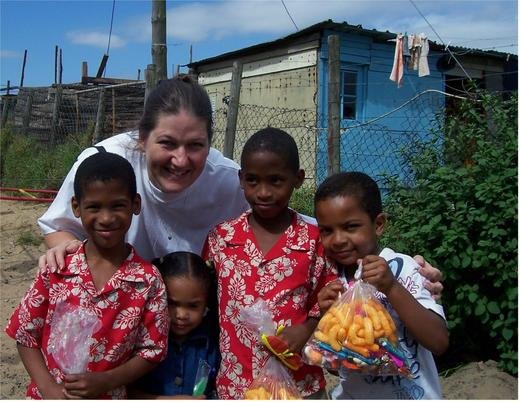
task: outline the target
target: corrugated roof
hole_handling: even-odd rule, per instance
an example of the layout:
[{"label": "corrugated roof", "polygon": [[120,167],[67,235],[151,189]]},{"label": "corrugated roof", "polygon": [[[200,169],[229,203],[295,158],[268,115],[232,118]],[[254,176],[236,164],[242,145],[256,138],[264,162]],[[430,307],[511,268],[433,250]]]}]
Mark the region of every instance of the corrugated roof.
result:
[{"label": "corrugated roof", "polygon": [[[203,65],[215,62],[242,57],[268,50],[281,47],[299,38],[316,33],[321,33],[325,30],[332,30],[341,32],[357,34],[371,37],[377,42],[386,42],[390,39],[395,38],[396,34],[388,31],[383,32],[375,29],[366,29],[359,25],[351,25],[346,22],[336,23],[329,19],[310,26],[291,34],[273,41],[265,42],[212,57],[193,62],[186,66],[193,68]],[[505,59],[509,56],[517,59],[517,55],[494,51],[486,51],[482,50],[450,45],[451,52],[465,52],[465,54],[484,56],[495,58]],[[430,50],[445,51],[445,46],[430,40]]]}]

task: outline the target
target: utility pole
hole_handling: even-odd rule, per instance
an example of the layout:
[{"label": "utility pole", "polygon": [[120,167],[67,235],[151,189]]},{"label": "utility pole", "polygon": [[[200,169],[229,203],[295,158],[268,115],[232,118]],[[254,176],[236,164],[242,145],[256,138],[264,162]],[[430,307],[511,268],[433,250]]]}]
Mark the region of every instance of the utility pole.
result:
[{"label": "utility pole", "polygon": [[157,81],[167,79],[167,56],[166,33],[166,0],[152,0],[152,15],[151,19],[152,25],[152,49],[151,47],[152,62],[156,67]]}]

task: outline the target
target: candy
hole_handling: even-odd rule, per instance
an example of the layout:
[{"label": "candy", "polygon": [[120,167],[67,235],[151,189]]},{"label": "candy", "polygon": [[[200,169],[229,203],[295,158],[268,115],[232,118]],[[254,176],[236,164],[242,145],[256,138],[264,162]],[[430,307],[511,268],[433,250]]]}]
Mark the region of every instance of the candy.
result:
[{"label": "candy", "polygon": [[319,365],[329,369],[336,368],[341,364],[346,368],[376,374],[398,374],[406,376],[409,372],[405,357],[398,345],[396,326],[388,311],[374,297],[352,298],[349,302],[346,296],[330,308],[323,316],[319,322],[313,337],[304,349],[305,360],[310,364]]}]

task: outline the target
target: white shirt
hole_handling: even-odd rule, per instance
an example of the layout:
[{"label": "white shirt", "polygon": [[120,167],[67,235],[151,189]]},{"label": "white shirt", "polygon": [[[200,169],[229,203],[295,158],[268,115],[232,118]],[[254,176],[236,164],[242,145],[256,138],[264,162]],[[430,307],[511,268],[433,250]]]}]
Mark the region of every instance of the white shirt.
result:
[{"label": "white shirt", "polygon": [[[359,374],[344,370],[340,371],[340,383],[331,393],[332,399],[441,399],[442,396],[438,374],[432,353],[421,345],[409,334],[395,311],[388,302],[383,294],[378,292],[377,296],[393,318],[397,328],[399,343],[407,358],[414,378],[408,379],[396,376],[377,377]],[[419,266],[411,256],[394,252],[388,248],[384,248],[380,254],[388,263],[395,277],[414,297],[422,306],[433,311],[445,319],[442,306],[436,303],[427,289],[423,287],[424,278],[418,272]]]},{"label": "white shirt", "polygon": [[[142,203],[141,213],[133,218],[131,226],[125,240],[133,245],[139,255],[147,260],[175,251],[189,251],[199,254],[209,230],[218,223],[238,216],[249,208],[239,184],[238,172],[240,168],[238,164],[222,155],[218,150],[211,148],[203,172],[192,185],[179,193],[165,193],[155,187],[149,179],[145,156],[142,152],[136,149],[137,132],[128,132],[108,138],[96,145],[105,147],[106,151],[118,154],[127,159],[133,167],[136,176],[137,192],[141,195]],[[72,212],[71,203],[75,173],[81,161],[99,151],[92,146],[82,152],[66,177],[54,201],[37,222],[44,234],[60,231],[68,231],[81,240],[87,236],[79,219],[75,218]]]}]

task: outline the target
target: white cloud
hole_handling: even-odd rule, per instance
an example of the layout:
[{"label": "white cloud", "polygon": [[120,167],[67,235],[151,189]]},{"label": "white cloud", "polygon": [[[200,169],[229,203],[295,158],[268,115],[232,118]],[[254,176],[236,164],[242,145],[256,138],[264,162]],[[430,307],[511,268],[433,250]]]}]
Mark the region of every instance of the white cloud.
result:
[{"label": "white cloud", "polygon": [[[299,0],[285,0],[285,4],[299,29],[329,19],[338,22],[347,22],[353,25],[361,25],[367,29],[395,32],[425,32],[430,39],[441,42],[421,14],[422,13],[444,41],[471,47],[488,47],[507,44],[517,43],[517,7],[515,1],[433,1],[415,0],[418,11],[410,1],[395,0],[391,1],[369,1],[323,0],[319,1]],[[292,33],[296,30],[280,1],[263,0],[241,1],[226,0],[221,2],[185,3],[171,7],[167,13],[168,36],[176,40],[183,40],[193,42],[230,37],[243,34],[264,33],[282,36]]]},{"label": "white cloud", "polygon": [[[98,32],[92,31],[70,31],[66,33],[67,40],[68,38],[72,43],[77,44],[97,47],[102,48],[107,48],[109,39],[109,35],[105,33]],[[120,36],[112,34],[110,40],[110,46],[113,48],[119,48],[125,46],[126,42]]]},{"label": "white cloud", "polygon": [[1,51],[0,49],[0,58],[7,59],[21,58],[23,54],[23,53],[16,51],[6,50],[2,49]]}]

